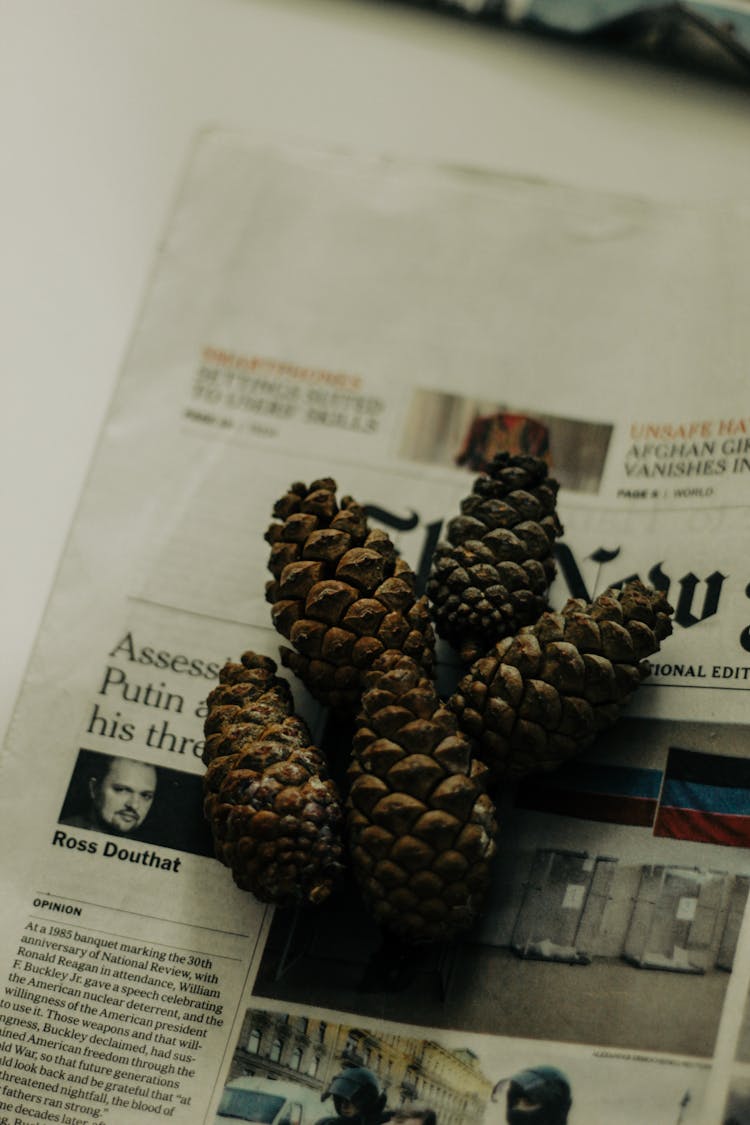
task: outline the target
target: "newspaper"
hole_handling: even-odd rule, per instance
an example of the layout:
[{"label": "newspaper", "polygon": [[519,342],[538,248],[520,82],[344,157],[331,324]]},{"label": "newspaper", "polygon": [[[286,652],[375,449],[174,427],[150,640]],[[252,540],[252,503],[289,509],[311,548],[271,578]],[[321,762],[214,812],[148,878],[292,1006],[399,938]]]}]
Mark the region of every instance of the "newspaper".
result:
[{"label": "newspaper", "polygon": [[[750,232],[747,209],[670,207],[465,168],[436,168],[372,157],[261,143],[232,133],[208,132],[196,144],[68,540],[2,757],[2,847],[5,860],[0,1125],[262,1120],[307,1125],[335,1114],[330,1084],[348,1065],[373,1074],[382,1114],[419,1103],[441,1125],[505,1123],[509,1078],[531,1073],[574,1125],[750,1120],[750,934],[745,923],[750,874],[747,694],[750,690],[750,581],[745,560],[750,449],[747,383]],[[314,911],[272,910],[238,889],[215,858],[201,813],[202,721],[219,666],[247,649],[279,653],[264,593],[270,508],[291,482],[329,475],[364,504],[423,579],[441,527],[470,489],[472,452],[542,441],[561,486],[562,537],[552,606],[637,575],[667,591],[677,622],[626,718],[579,761],[540,782],[508,787],[500,798],[498,852],[489,902],[476,929],[458,944],[392,956],[353,894]],[[327,717],[296,682],[296,704],[321,738]]]},{"label": "newspaper", "polygon": [[750,9],[746,0],[679,0],[672,2],[657,0],[572,0],[562,4],[555,0],[433,0],[428,6],[447,8],[490,23],[524,28],[637,51],[673,65],[677,62],[746,82],[750,65]]}]

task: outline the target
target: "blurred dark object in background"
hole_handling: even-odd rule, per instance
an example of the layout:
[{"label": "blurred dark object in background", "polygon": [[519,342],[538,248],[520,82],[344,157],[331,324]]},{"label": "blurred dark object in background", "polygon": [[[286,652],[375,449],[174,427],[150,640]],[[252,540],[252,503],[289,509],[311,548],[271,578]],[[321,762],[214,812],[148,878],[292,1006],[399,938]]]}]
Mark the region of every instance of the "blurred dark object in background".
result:
[{"label": "blurred dark object in background", "polygon": [[665,63],[699,69],[746,82],[750,77],[750,0],[728,0],[721,4],[688,0],[670,3],[629,0],[414,0],[421,7],[449,11],[491,24],[528,29],[547,34],[612,45],[628,51],[647,55]]}]

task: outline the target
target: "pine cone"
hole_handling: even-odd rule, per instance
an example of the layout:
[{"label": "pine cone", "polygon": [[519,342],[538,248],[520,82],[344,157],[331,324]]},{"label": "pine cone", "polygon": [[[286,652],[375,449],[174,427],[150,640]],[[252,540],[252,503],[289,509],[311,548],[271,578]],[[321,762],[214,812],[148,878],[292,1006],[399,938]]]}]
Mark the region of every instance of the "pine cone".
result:
[{"label": "pine cone", "polygon": [[446,530],[447,540],[437,544],[426,589],[433,604],[435,626],[438,633],[456,648],[465,662],[470,663],[498,641],[537,619],[547,606],[547,592],[556,571],[552,553],[555,538],[563,532],[556,513],[557,481],[549,477],[546,463],[538,457],[496,453],[486,472],[475,479],[472,493],[461,503],[461,515],[449,520]]},{"label": "pine cone", "polygon": [[460,682],[449,702],[462,730],[479,740],[479,753],[492,772],[493,780],[551,769],[588,747],[600,731],[613,724],[649,671],[647,657],[659,650],[660,642],[671,634],[671,609],[663,594],[634,579],[618,590],[609,589],[588,605],[582,599],[570,599],[561,612],[546,612],[535,625],[522,628],[515,637],[502,640],[489,654],[477,660]]},{"label": "pine cone", "polygon": [[212,827],[216,856],[231,869],[235,883],[262,901],[282,905],[322,902],[328,897],[342,865],[342,809],[337,790],[328,776],[322,752],[312,746],[305,722],[293,714],[291,693],[287,683],[277,675],[274,661],[247,651],[239,664],[227,662],[220,674],[220,683],[209,695],[205,731],[204,812]]},{"label": "pine cone", "polygon": [[412,659],[394,650],[379,656],[368,673],[355,735],[347,807],[352,864],[367,906],[388,930],[409,941],[432,941],[452,938],[475,920],[490,879],[490,860],[495,850],[494,808],[484,789],[487,768],[473,758],[471,741],[458,731],[455,717],[439,702],[434,686]]},{"label": "pine cone", "polygon": [[272,619],[279,632],[291,641],[295,649],[281,648],[281,662],[300,677],[314,697],[337,712],[354,713],[360,702],[362,675],[385,649],[399,649],[417,660],[426,668],[432,668],[434,640],[426,599],[415,597],[416,577],[406,562],[399,557],[386,531],[369,529],[363,508],[349,496],[336,501],[336,481],[326,477],[307,486],[296,482],[274,507],[275,521],[265,534],[271,548],[269,567],[275,578],[267,584],[266,597],[272,604]]}]

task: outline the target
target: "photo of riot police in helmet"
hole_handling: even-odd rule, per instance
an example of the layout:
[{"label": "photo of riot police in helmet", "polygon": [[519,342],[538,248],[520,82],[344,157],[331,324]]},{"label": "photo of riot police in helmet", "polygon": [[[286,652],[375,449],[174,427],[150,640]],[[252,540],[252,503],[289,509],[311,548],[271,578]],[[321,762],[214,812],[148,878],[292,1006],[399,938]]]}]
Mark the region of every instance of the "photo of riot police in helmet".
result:
[{"label": "photo of riot police in helmet", "polygon": [[378,1078],[372,1071],[365,1067],[348,1067],[335,1076],[322,1096],[322,1100],[332,1097],[336,1116],[327,1116],[318,1120],[317,1125],[378,1125],[391,1120],[392,1112],[385,1109],[386,1095]]},{"label": "photo of riot police in helmet", "polygon": [[567,1125],[572,1099],[569,1081],[562,1071],[555,1067],[547,1065],[539,1065],[520,1071],[508,1078],[500,1080],[493,1089],[492,1100],[497,1101],[505,1090],[507,1125]]}]

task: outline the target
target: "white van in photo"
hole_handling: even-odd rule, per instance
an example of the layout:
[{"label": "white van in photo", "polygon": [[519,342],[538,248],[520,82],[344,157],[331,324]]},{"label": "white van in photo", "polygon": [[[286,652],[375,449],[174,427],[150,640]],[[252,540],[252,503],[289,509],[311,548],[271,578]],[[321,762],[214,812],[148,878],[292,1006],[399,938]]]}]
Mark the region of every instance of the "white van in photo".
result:
[{"label": "white van in photo", "polygon": [[326,1114],[318,1092],[292,1082],[272,1079],[266,1076],[249,1076],[234,1079],[226,1085],[215,1117],[215,1125],[230,1125],[234,1121],[251,1123],[255,1125],[312,1125]]}]

